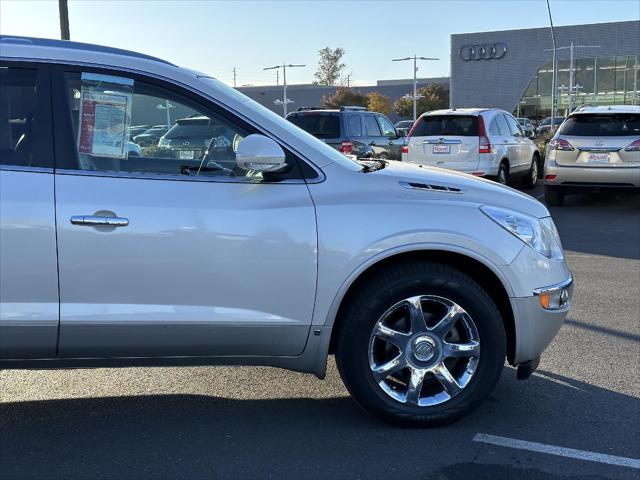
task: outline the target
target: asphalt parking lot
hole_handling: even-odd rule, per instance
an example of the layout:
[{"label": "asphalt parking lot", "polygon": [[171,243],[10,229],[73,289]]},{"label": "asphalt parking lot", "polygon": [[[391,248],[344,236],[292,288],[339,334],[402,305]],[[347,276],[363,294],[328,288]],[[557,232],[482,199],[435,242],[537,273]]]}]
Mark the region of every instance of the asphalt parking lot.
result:
[{"label": "asphalt parking lot", "polygon": [[[487,402],[471,416],[451,426],[430,430],[404,430],[379,423],[361,410],[345,393],[332,359],[325,382],[310,376],[268,368],[159,368],[0,372],[0,475],[1,479],[54,478],[177,478],[188,479],[213,478],[389,478],[451,480],[474,479],[640,479],[640,196],[570,196],[565,207],[552,209],[576,283],[573,308],[564,327],[543,358],[538,371],[527,382],[517,381],[514,368],[506,367],[499,384]],[[590,460],[565,457],[566,449],[572,449]],[[508,446],[492,445],[497,437]],[[543,445],[518,444],[518,440]]]}]

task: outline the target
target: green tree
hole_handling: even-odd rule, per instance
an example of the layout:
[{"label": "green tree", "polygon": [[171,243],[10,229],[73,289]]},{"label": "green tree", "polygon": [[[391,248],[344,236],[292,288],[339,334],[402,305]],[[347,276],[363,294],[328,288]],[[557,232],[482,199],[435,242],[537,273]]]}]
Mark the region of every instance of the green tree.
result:
[{"label": "green tree", "polygon": [[367,106],[370,111],[379,112],[387,116],[391,111],[392,105],[390,98],[377,92],[371,92],[367,94],[368,100]]},{"label": "green tree", "polygon": [[318,51],[319,56],[319,60],[317,69],[314,75],[315,80],[314,83],[321,85],[332,86],[337,85],[341,80],[342,74],[346,66],[341,60],[344,54],[346,53],[344,49],[340,48],[331,49],[330,47],[326,47]]},{"label": "green tree", "polygon": [[356,106],[367,107],[369,102],[369,98],[368,96],[357,91],[354,91],[346,87],[339,87],[335,94],[323,97],[322,102],[322,106],[330,108],[339,108],[343,106]]},{"label": "green tree", "polygon": [[[419,96],[416,107],[418,116],[425,112],[449,107],[449,90],[442,85],[437,83],[433,83],[422,87],[417,90]],[[400,98],[394,102],[394,111],[400,116],[404,118],[411,118],[413,114],[413,102],[412,98]],[[409,93],[408,96],[411,97],[413,93]]]}]

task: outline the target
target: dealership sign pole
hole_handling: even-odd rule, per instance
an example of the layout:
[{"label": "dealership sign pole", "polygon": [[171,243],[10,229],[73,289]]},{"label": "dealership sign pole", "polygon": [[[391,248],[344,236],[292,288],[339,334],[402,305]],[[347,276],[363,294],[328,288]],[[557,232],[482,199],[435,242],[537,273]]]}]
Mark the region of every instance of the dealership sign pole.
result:
[{"label": "dealership sign pole", "polygon": [[550,130],[553,134],[555,131],[555,117],[557,105],[556,92],[556,80],[557,76],[556,72],[557,68],[557,52],[553,22],[551,12],[550,4],[549,0],[547,0],[547,4],[548,12],[550,23],[551,35],[553,47],[552,64],[552,81],[551,104],[551,126]]}]

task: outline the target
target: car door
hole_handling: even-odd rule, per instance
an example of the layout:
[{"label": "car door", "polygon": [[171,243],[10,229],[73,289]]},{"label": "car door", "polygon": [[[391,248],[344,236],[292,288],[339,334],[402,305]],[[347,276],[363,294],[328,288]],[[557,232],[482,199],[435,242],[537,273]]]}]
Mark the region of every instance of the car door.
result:
[{"label": "car door", "polygon": [[3,62],[0,66],[0,358],[55,358],[57,342],[59,315],[54,199],[53,150],[51,127],[49,70],[46,66],[16,62]]},{"label": "car door", "polygon": [[[296,355],[302,353],[310,327],[316,286],[316,229],[314,208],[296,158],[288,152],[289,172],[281,175],[242,171],[235,166],[235,150],[243,138],[257,129],[219,107],[168,83],[118,72],[61,67],[54,72],[56,139],[56,210],[59,247],[60,317],[59,357]],[[179,118],[208,117],[216,130],[205,156],[153,146],[141,148],[142,155],[128,156],[127,123],[174,124]],[[157,107],[170,105],[168,112]]]},{"label": "car door", "polygon": [[372,114],[363,114],[366,138],[373,151],[374,156],[377,157],[387,155],[388,141],[382,134],[380,127],[376,119],[376,116]]},{"label": "car door", "polygon": [[386,157],[390,159],[397,160],[401,160],[401,150],[404,143],[402,140],[399,140],[399,136],[394,126],[387,118],[382,115],[377,115],[376,117],[383,136],[386,141]]},{"label": "car door", "polygon": [[507,113],[503,113],[509,127],[510,133],[510,144],[514,147],[511,149],[514,153],[510,157],[510,171],[512,174],[525,172],[529,168],[532,158],[532,154],[530,146],[530,142],[526,137],[521,127],[514,117]]}]

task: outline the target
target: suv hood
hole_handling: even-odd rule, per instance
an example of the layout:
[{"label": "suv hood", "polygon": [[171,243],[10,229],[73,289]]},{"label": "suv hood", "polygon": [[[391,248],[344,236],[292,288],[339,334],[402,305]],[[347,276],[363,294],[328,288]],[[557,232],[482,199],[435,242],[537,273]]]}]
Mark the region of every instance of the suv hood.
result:
[{"label": "suv hood", "polygon": [[[385,168],[366,174],[375,176],[396,183],[399,191],[405,192],[410,191],[415,195],[424,195],[426,199],[437,199],[433,196],[441,196],[453,200],[453,196],[461,201],[483,205],[490,205],[513,210],[538,218],[548,217],[550,214],[544,205],[531,196],[489,180],[454,171],[433,167],[414,165],[400,162],[390,161]],[[418,184],[411,188],[409,183]]]}]

